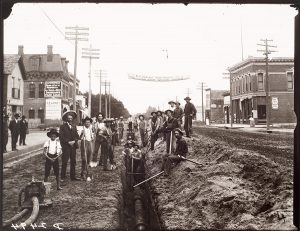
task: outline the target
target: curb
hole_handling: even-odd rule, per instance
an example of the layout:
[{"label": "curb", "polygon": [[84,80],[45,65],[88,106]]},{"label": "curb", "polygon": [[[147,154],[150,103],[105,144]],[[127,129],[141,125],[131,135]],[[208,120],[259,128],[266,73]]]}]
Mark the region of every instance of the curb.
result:
[{"label": "curb", "polygon": [[3,156],[3,161],[6,161],[7,159],[11,160],[18,157],[19,155],[29,152],[36,151],[42,148],[43,147],[43,143],[39,143],[41,144],[37,144],[20,150],[14,151],[8,152],[10,153],[5,153]]}]

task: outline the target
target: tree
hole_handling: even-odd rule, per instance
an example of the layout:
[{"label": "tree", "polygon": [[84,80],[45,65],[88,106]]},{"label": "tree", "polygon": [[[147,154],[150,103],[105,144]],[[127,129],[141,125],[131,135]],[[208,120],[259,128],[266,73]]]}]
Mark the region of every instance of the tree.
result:
[{"label": "tree", "polygon": [[[121,116],[123,116],[125,118],[129,117],[129,113],[127,109],[124,106],[122,102],[123,101],[118,100],[112,96],[111,97],[111,117],[114,118],[118,118]],[[99,113],[99,94],[95,95],[96,94],[92,94],[91,101],[92,99],[91,108],[91,116],[94,117]],[[101,110],[104,114],[105,112],[105,95],[101,94]],[[88,100],[88,92],[84,93]]]},{"label": "tree", "polygon": [[145,114],[143,115],[147,118],[149,118],[150,117],[152,112],[156,112],[157,110],[155,107],[149,106],[148,109],[147,109]]}]

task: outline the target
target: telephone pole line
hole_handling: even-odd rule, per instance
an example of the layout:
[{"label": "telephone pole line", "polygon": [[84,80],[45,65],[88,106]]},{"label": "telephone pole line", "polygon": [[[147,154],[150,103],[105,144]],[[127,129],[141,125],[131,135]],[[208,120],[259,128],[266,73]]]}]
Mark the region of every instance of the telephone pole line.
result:
[{"label": "telephone pole line", "polygon": [[104,84],[105,90],[105,118],[109,118],[107,117],[111,115],[108,114],[108,106],[107,91],[107,86],[110,86],[110,81],[105,80],[105,81],[101,83]]},{"label": "telephone pole line", "polygon": [[274,40],[262,39],[260,40],[265,44],[256,44],[265,48],[262,50],[258,50],[256,51],[263,52],[263,55],[265,55],[266,67],[266,79],[265,83],[266,99],[266,114],[267,132],[268,132],[270,128],[270,114],[271,110],[270,105],[271,107],[270,96],[270,92],[268,68],[268,63],[269,61],[267,56],[273,52],[277,52],[269,49],[270,47],[277,48],[277,46],[269,45],[268,42],[272,42]]},{"label": "telephone pole line", "polygon": [[99,95],[100,95],[99,98],[99,112],[102,112],[102,104],[101,97],[102,91],[101,93],[102,87],[102,78],[105,78],[107,73],[106,72],[105,70],[96,70],[94,76],[95,77],[96,77],[100,78],[100,82]]},{"label": "telephone pole line", "polygon": [[231,72],[227,73],[223,73],[223,75],[226,75],[222,78],[225,79],[229,79],[230,81],[230,97],[229,101],[230,101],[229,105],[230,109],[230,126],[232,129],[233,125],[233,110],[232,95],[232,79]]},{"label": "telephone pole line", "polygon": [[200,89],[202,94],[202,99],[201,97],[202,103],[202,121],[205,122],[204,106],[204,87],[208,87],[203,85],[206,83],[202,82],[200,82],[198,83],[202,85],[197,87],[199,88],[196,89]]},{"label": "telephone pole line", "polygon": [[88,113],[90,118],[91,116],[91,69],[92,59],[99,59],[99,55],[100,55],[99,51],[101,50],[97,49],[93,49],[92,46],[93,45],[90,45],[90,48],[82,48],[82,58],[88,58],[89,60],[89,88],[88,105]]},{"label": "telephone pole line", "polygon": [[75,52],[74,71],[74,78],[73,82],[74,86],[73,93],[73,110],[76,111],[76,88],[77,70],[77,55],[78,41],[88,41],[89,32],[88,34],[89,28],[87,27],[80,27],[76,25],[75,27],[65,27],[66,30],[65,35],[65,39],[68,40],[74,40],[75,42]]}]

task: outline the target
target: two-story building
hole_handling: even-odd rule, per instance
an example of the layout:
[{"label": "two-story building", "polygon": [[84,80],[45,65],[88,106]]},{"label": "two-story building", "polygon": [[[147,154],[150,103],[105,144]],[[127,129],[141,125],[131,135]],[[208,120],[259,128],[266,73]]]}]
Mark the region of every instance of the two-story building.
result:
[{"label": "two-story building", "polygon": [[[266,62],[264,58],[250,57],[245,60],[229,68],[230,76],[232,99],[233,113],[234,123],[243,123],[248,121],[250,114],[254,118],[256,123],[266,123]],[[294,62],[293,58],[285,58],[277,57],[269,60],[268,68],[269,84],[270,120],[271,123],[294,123],[296,119],[294,112]]]},{"label": "two-story building", "polygon": [[23,114],[23,108],[24,102],[23,95],[24,85],[24,81],[26,77],[23,64],[21,60],[21,55],[4,55],[4,66],[3,85],[4,85],[2,94],[4,107],[4,113],[9,115],[10,119],[15,113]]},{"label": "two-story building", "polygon": [[[52,45],[48,45],[46,54],[24,54],[23,46],[19,46],[18,54],[22,57],[22,61],[25,69],[26,79],[24,82],[24,103],[23,114],[28,118],[29,126],[32,127],[37,127],[43,124],[46,126],[54,126],[61,123],[61,115],[65,110],[69,110],[73,103],[73,98],[72,96],[74,87],[73,86],[74,76],[68,72],[68,60],[59,54],[54,54]],[[77,78],[76,86],[78,92],[79,81]]]}]

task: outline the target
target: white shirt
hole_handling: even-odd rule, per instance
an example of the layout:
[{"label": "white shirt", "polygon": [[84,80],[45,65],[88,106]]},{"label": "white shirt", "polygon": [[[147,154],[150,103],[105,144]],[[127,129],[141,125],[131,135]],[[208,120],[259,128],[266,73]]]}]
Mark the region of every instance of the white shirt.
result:
[{"label": "white shirt", "polygon": [[60,153],[62,148],[61,149],[60,141],[56,139],[57,140],[52,141],[50,138],[49,140],[45,142],[44,147],[45,148],[49,149],[48,150],[47,153],[54,154],[58,154]]},{"label": "white shirt", "polygon": [[84,126],[83,129],[83,131],[84,139],[88,141],[92,141],[93,139],[93,135],[92,128],[90,127],[88,128]]}]

